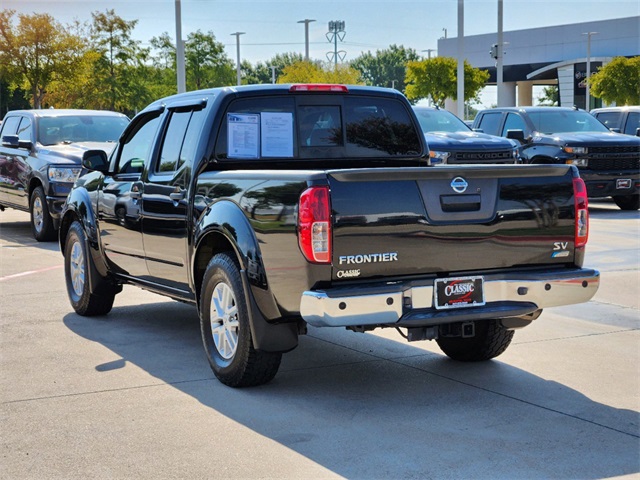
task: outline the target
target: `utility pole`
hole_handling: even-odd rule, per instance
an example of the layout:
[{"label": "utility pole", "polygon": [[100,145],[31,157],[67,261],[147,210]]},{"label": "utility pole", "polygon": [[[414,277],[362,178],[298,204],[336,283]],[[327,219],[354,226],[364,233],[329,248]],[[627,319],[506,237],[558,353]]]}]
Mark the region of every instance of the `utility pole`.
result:
[{"label": "utility pole", "polygon": [[431,57],[431,52],[433,52],[438,51],[435,49],[428,49],[420,51],[423,52],[427,52],[428,54],[428,58],[430,61]]},{"label": "utility pole", "polygon": [[498,107],[504,107],[506,102],[504,100],[503,66],[503,0],[498,0],[498,17],[497,21],[498,33],[496,55],[496,73],[497,95],[497,103]]},{"label": "utility pole", "polygon": [[241,85],[241,71],[240,48],[240,35],[242,35],[246,33],[244,32],[236,32],[231,34],[232,36],[236,36],[237,63],[236,67],[237,79],[237,86]]},{"label": "utility pole", "polygon": [[343,41],[346,34],[345,29],[345,21],[330,21],[328,24],[329,31],[326,35],[327,41],[334,43],[334,51],[327,53],[327,57],[329,60],[334,62],[334,66],[337,68],[338,59],[344,60],[346,53],[344,50],[338,51],[338,40]]},{"label": "utility pole", "polygon": [[276,66],[269,66],[272,72],[272,84],[275,84],[276,82],[276,76],[275,72],[277,68]]},{"label": "utility pole", "polygon": [[458,32],[457,47],[458,62],[457,67],[457,116],[462,119],[464,119],[464,105],[465,101],[464,96],[464,0],[458,0],[458,25],[457,34]]},{"label": "utility pole", "polygon": [[581,35],[587,35],[587,56],[586,67],[587,69],[585,82],[586,84],[586,97],[585,108],[588,112],[590,109],[590,87],[589,82],[591,74],[591,35],[596,35],[600,32],[586,32]]},{"label": "utility pole", "polygon": [[176,32],[176,62],[177,84],[177,92],[182,93],[186,91],[185,66],[185,59],[184,42],[182,41],[181,22],[181,0],[175,0],[175,10]]},{"label": "utility pole", "polygon": [[305,25],[305,61],[309,62],[309,23],[314,22],[316,21],[313,19],[306,19],[304,20],[299,21],[296,23],[304,23]]}]

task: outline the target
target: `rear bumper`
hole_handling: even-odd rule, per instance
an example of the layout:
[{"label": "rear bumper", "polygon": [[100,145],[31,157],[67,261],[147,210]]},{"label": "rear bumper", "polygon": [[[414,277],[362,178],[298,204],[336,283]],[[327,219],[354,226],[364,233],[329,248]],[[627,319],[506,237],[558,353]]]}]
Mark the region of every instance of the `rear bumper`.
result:
[{"label": "rear bumper", "polygon": [[593,297],[599,286],[599,271],[576,268],[567,270],[513,274],[484,275],[485,306],[442,310],[435,310],[433,303],[433,279],[417,282],[399,282],[358,287],[351,286],[304,292],[301,299],[300,314],[306,322],[316,327],[330,326],[337,327],[375,325],[414,327],[496,318],[505,318],[526,315],[545,308],[587,302]]},{"label": "rear bumper", "polygon": [[608,172],[596,172],[585,170],[580,170],[580,175],[583,179],[587,188],[588,196],[592,198],[613,196],[638,194],[640,183],[640,175],[636,172],[616,173]]}]

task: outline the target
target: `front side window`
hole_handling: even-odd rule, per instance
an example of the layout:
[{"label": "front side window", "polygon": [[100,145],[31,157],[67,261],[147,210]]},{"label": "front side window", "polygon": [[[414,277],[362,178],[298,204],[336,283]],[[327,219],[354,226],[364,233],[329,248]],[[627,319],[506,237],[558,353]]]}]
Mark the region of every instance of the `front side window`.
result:
[{"label": "front side window", "polygon": [[629,112],[628,116],[624,131],[625,134],[636,135],[637,130],[640,128],[640,112]]},{"label": "front side window", "polygon": [[18,128],[18,132],[19,140],[32,141],[32,124],[29,118],[23,117]]},{"label": "front side window", "polygon": [[2,125],[1,135],[4,136],[13,135],[17,134],[18,125],[20,124],[21,117],[17,116],[12,116],[5,119]]},{"label": "front side window", "polygon": [[501,120],[502,114],[501,112],[497,112],[493,113],[486,113],[482,115],[479,125],[479,127],[484,133],[492,135],[499,135],[499,128]]},{"label": "front side window", "polygon": [[502,132],[502,136],[506,136],[509,129],[510,130],[522,130],[524,133],[526,130],[526,125],[524,121],[520,115],[513,113],[508,113]]},{"label": "front side window", "polygon": [[597,114],[596,118],[601,122],[608,128],[618,128],[620,127],[622,112],[603,112]]},{"label": "front side window", "polygon": [[153,143],[160,120],[160,116],[154,116],[148,119],[145,123],[137,127],[129,137],[124,139],[124,142],[121,148],[116,170],[118,174],[138,173],[142,172],[145,164],[149,159],[152,152]]}]

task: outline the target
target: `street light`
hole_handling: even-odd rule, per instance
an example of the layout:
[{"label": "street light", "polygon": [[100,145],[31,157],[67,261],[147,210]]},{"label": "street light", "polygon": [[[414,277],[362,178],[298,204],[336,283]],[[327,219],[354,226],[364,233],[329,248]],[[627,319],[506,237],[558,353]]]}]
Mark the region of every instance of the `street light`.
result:
[{"label": "street light", "polygon": [[246,33],[244,32],[236,32],[231,34],[232,36],[236,36],[237,58],[237,64],[236,68],[237,78],[237,85],[240,86],[241,84],[241,71],[240,48],[240,35],[242,35]]},{"label": "street light", "polygon": [[428,58],[430,61],[431,57],[431,52],[435,52],[438,50],[434,49],[424,49],[426,50],[421,50],[421,52],[427,52],[428,54]]},{"label": "street light", "polygon": [[586,65],[587,69],[586,76],[586,96],[585,107],[588,112],[590,109],[590,89],[589,82],[591,74],[591,35],[596,35],[600,32],[585,32],[581,35],[587,35],[587,60]]},{"label": "street light", "polygon": [[304,23],[305,25],[305,61],[309,62],[309,23],[314,22],[316,21],[313,19],[306,19],[304,20],[299,21],[296,23]]}]

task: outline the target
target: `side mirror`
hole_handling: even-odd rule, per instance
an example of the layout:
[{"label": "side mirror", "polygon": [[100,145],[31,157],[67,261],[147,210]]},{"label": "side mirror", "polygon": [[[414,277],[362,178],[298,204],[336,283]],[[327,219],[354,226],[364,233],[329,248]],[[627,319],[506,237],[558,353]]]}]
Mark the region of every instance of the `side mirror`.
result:
[{"label": "side mirror", "polygon": [[636,131],[635,135],[639,137],[640,137],[640,128],[637,128]]},{"label": "side mirror", "polygon": [[33,146],[32,142],[28,140],[20,140],[17,135],[6,135],[2,137],[2,146],[12,148],[20,148],[28,150],[31,150]]},{"label": "side mirror", "polygon": [[6,135],[2,137],[2,146],[12,148],[19,148],[19,137],[16,135]]},{"label": "side mirror", "polygon": [[82,166],[87,169],[93,171],[98,171],[104,173],[108,172],[109,168],[109,164],[108,160],[107,155],[103,150],[88,150],[84,152],[82,159]]},{"label": "side mirror", "polygon": [[526,143],[525,137],[524,135],[524,131],[520,129],[508,129],[507,131],[506,138],[511,139],[518,141],[522,144]]},{"label": "side mirror", "polygon": [[621,133],[621,132],[620,128],[616,127],[611,127],[608,129],[612,132],[617,133]]}]

